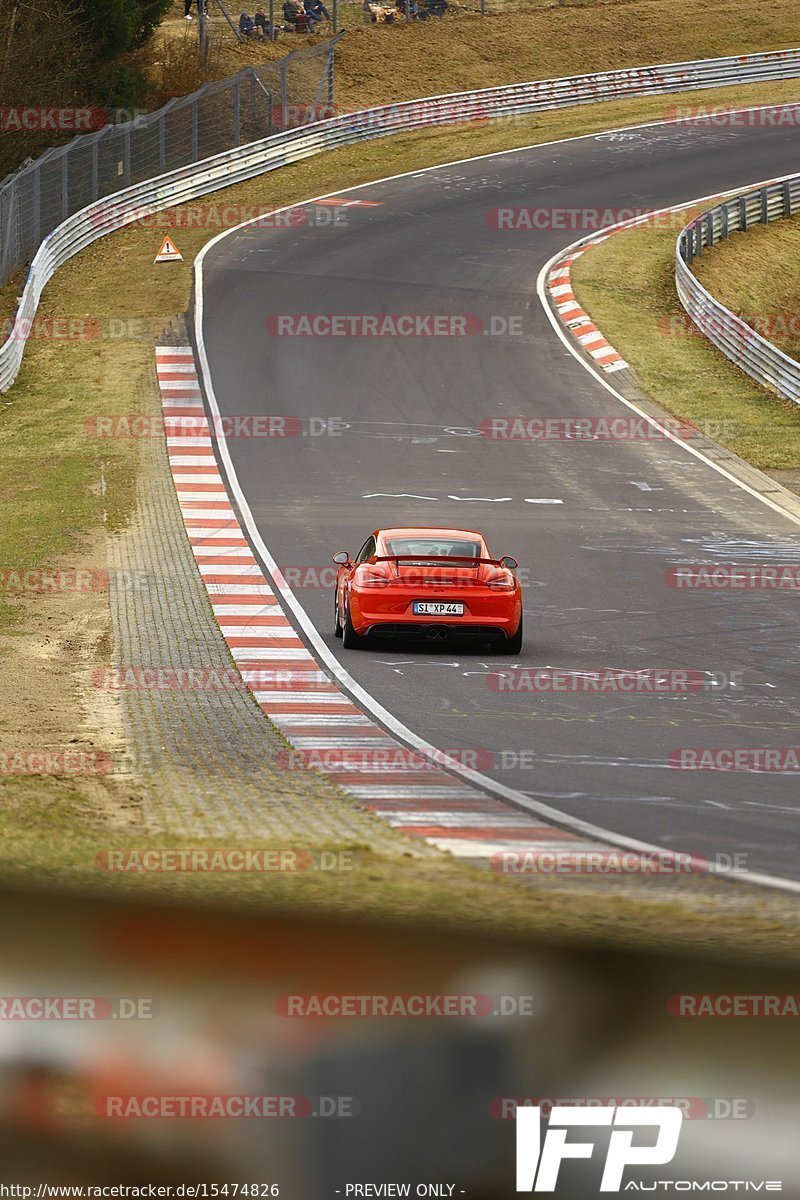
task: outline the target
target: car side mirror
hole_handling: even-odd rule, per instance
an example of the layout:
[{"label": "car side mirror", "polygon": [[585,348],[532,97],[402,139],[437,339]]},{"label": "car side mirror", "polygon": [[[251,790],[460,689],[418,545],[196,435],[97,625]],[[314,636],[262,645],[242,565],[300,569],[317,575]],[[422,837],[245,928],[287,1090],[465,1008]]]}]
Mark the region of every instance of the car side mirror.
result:
[{"label": "car side mirror", "polygon": [[512,570],[518,568],[518,561],[512,556],[503,556],[500,560],[501,565],[504,567]]},{"label": "car side mirror", "polygon": [[348,565],[350,562],[350,558],[348,552],[337,552],[332,559],[333,562],[339,565]]}]

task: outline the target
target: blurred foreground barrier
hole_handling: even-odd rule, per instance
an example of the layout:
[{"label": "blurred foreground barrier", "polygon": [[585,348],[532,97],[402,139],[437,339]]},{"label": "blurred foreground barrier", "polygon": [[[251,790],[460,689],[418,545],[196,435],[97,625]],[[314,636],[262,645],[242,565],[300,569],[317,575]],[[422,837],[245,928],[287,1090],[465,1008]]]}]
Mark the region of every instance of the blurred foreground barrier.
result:
[{"label": "blurred foreground barrier", "polygon": [[[514,1196],[516,1105],[538,1106],[546,1118],[553,1104],[634,1108],[676,1105],[684,1115],[676,1157],[666,1166],[627,1168],[625,1176],[665,1195],[656,1179],[781,1181],[784,1200],[800,1198],[796,1123],[799,1106],[800,970],[752,960],[609,948],[601,944],[564,944],[498,932],[466,932],[431,920],[422,926],[301,916],[295,912],[128,899],[111,895],[48,894],[0,888],[0,1179],[44,1195],[39,1185],[205,1185],[208,1191],[161,1193],[213,1197],[212,1184],[260,1185],[239,1195],[305,1200],[351,1195],[464,1195],[474,1200]],[[596,1195],[610,1130],[584,1128],[569,1139],[597,1143],[592,1160],[563,1163],[557,1195],[572,1200]],[[387,1183],[410,1185],[406,1192],[347,1191],[348,1186]],[[419,1193],[417,1187],[436,1183],[454,1190]],[[652,1144],[652,1130],[635,1134],[637,1145]]]}]

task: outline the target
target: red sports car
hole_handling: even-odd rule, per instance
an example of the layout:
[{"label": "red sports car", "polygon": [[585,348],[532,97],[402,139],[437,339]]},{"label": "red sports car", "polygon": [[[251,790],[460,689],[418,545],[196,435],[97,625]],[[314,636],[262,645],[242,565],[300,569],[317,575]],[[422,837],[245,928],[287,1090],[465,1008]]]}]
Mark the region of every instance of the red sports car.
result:
[{"label": "red sports car", "polygon": [[434,527],[400,527],[373,531],[352,562],[347,552],[336,553],[332,560],[338,564],[335,603],[335,633],[346,649],[362,646],[366,637],[442,640],[468,638],[487,643],[491,649],[517,655],[522,649],[523,625],[520,584],[513,572],[518,564],[513,557],[492,558],[483,535],[475,531]]}]

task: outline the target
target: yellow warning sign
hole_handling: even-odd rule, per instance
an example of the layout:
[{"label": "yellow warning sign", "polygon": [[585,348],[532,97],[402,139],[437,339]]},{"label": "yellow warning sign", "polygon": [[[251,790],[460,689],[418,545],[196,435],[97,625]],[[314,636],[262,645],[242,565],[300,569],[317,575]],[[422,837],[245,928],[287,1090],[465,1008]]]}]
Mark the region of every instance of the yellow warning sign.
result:
[{"label": "yellow warning sign", "polygon": [[154,263],[173,261],[183,261],[183,256],[168,235],[164,239],[160,249],[154,260]]}]

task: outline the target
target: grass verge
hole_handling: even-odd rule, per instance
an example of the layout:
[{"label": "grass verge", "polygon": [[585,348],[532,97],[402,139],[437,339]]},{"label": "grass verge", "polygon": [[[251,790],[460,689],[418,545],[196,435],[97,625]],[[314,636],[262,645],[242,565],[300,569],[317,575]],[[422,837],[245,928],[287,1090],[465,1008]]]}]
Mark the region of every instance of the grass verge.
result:
[{"label": "grass verge", "polygon": [[[794,405],[766,392],[738,370],[693,328],[677,297],[674,284],[675,230],[641,228],[617,234],[579,258],[571,271],[576,294],[608,339],[635,369],[647,395],[677,417],[701,424],[714,438],[750,463],[779,478],[800,468],[800,413]],[[770,227],[762,229],[751,249],[747,236],[736,236],[719,250],[715,248],[702,261],[698,275],[724,303],[737,298],[749,313],[766,313],[799,306],[800,282],[781,255],[789,244],[784,236],[753,279],[748,272],[758,259],[758,251],[777,231]],[[784,287],[778,300],[772,290],[776,270]],[[794,253],[800,245],[800,230],[794,230]]]},{"label": "grass verge", "polygon": [[697,277],[711,293],[733,312],[744,319],[792,358],[800,358],[800,220],[792,218],[752,227],[745,233],[736,233],[694,263],[693,269]]},{"label": "grass verge", "polygon": [[[563,879],[549,882],[525,881],[464,865],[443,854],[380,855],[361,845],[329,847],[293,839],[290,848],[302,864],[304,850],[337,856],[340,869],[255,872],[156,872],[107,870],[108,852],[123,852],[116,862],[130,863],[129,850],[183,851],[197,849],[207,854],[231,848],[231,839],[197,842],[141,832],[134,814],[104,821],[81,790],[55,780],[43,791],[38,780],[27,780],[10,803],[0,782],[0,869],[6,882],[77,887],[84,893],[117,898],[130,897],[249,908],[267,905],[296,914],[335,911],[338,915],[498,933],[560,943],[675,949],[714,955],[730,953],[800,962],[800,936],[793,899],[743,886],[719,885],[711,878],[652,879],[648,882]],[[287,843],[257,842],[258,849],[286,852]],[[631,900],[635,900],[637,921],[630,921]]]}]

